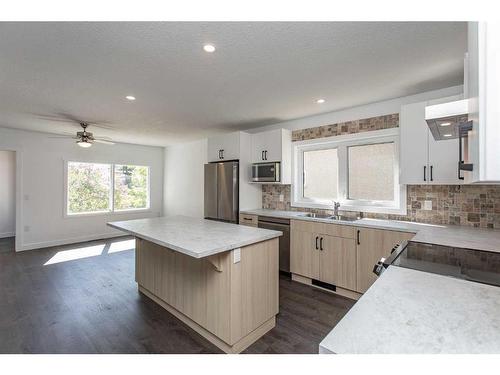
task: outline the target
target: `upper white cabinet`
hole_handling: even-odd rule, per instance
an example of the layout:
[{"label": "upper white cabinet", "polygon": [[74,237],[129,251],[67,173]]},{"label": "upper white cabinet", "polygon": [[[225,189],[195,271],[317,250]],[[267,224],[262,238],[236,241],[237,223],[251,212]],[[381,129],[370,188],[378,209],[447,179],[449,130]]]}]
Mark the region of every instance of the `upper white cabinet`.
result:
[{"label": "upper white cabinet", "polygon": [[436,142],[425,120],[425,107],[429,105],[462,99],[460,95],[436,100],[409,104],[401,106],[400,121],[400,184],[461,184],[462,182],[458,177],[458,139],[442,140]]},{"label": "upper white cabinet", "polygon": [[291,184],[291,147],[292,131],[285,129],[277,129],[268,131],[252,134],[252,163],[280,162],[281,166],[281,175],[280,184]]},{"label": "upper white cabinet", "polygon": [[468,22],[468,55],[466,67],[466,74],[467,80],[465,96],[469,99],[469,120],[473,120],[473,129],[468,134],[468,138],[465,144],[465,163],[471,163],[473,167],[472,172],[462,171],[467,183],[485,183],[500,182],[500,65],[500,22]]},{"label": "upper white cabinet", "polygon": [[236,160],[240,158],[240,132],[232,132],[234,133],[225,134],[208,138],[208,144],[207,148],[208,152],[208,161],[210,162],[219,161]]}]

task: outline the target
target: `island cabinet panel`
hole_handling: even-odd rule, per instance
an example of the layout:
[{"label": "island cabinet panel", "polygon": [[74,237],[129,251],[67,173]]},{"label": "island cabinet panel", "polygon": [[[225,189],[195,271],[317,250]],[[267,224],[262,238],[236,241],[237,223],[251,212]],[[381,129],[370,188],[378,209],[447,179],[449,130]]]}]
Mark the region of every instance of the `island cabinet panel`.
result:
[{"label": "island cabinet panel", "polygon": [[279,285],[278,260],[278,239],[276,238],[204,258],[194,258],[141,239],[136,239],[136,280],[141,291],[210,341],[226,352],[234,354],[243,350],[275,325],[275,316],[278,312],[278,289]]},{"label": "island cabinet panel", "polygon": [[416,234],[413,233],[385,230],[362,228],[358,229],[357,260],[357,291],[363,293],[376,281],[377,277],[372,271],[375,264],[383,257],[388,257],[393,247],[405,240],[411,239]]}]

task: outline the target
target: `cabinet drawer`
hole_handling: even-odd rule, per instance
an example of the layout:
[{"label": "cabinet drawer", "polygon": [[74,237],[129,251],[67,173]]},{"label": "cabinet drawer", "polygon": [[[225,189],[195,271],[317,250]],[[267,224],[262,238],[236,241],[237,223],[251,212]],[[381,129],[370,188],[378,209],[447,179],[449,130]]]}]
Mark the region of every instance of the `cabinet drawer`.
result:
[{"label": "cabinet drawer", "polygon": [[258,216],[256,215],[244,214],[240,213],[239,218],[239,224],[241,225],[245,225],[255,227],[259,226],[258,225]]},{"label": "cabinet drawer", "polygon": [[352,226],[330,223],[324,223],[308,221],[296,220],[291,220],[291,229],[304,232],[308,232],[328,235],[337,237],[350,238],[355,238],[356,234],[356,228]]}]

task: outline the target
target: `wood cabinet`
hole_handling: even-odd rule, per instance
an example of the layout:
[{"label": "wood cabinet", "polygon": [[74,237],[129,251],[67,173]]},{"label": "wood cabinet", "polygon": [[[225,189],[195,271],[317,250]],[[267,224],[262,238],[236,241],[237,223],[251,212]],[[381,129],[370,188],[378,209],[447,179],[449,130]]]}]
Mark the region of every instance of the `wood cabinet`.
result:
[{"label": "wood cabinet", "polygon": [[224,134],[208,138],[207,153],[208,151],[208,162],[230,160],[236,160],[240,159],[240,132],[232,132],[234,133]]},{"label": "wood cabinet", "polygon": [[432,135],[425,120],[425,107],[429,105],[462,99],[460,95],[435,100],[404,105],[401,107],[400,126],[400,172],[400,184],[461,184],[462,182],[458,177],[457,169],[458,157],[458,139],[436,141]]},{"label": "wood cabinet", "polygon": [[[356,246],[354,236],[354,228],[340,225],[298,221],[291,220],[291,235],[290,268],[292,273],[347,289],[355,290],[356,286]],[[324,232],[340,235],[344,234],[347,237],[343,237],[327,234]]]},{"label": "wood cabinet", "polygon": [[411,239],[414,235],[413,233],[376,229],[362,228],[358,228],[357,238],[356,259],[357,280],[356,284],[357,286],[356,291],[363,293],[376,281],[377,277],[372,271],[375,264],[383,257],[389,256],[392,248],[403,241]]},{"label": "wood cabinet", "polygon": [[284,129],[276,129],[268,131],[252,134],[252,163],[280,162],[280,184],[291,184],[291,141],[292,135],[290,130]]},{"label": "wood cabinet", "polygon": [[239,216],[239,224],[242,225],[250,226],[254,227],[258,227],[258,216],[256,215],[246,214],[240,213]]}]

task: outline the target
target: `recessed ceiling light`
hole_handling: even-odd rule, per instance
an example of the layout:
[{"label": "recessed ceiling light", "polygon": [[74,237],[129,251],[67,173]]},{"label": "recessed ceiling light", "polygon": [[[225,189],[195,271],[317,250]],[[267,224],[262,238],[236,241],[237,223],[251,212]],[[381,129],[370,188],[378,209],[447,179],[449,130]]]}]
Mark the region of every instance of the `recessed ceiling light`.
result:
[{"label": "recessed ceiling light", "polygon": [[444,137],[450,137],[453,135],[451,134],[443,134]]},{"label": "recessed ceiling light", "polygon": [[451,123],[449,122],[443,122],[445,123],[441,123],[440,126],[444,126],[443,127],[451,125]]},{"label": "recessed ceiling light", "polygon": [[214,45],[210,44],[205,44],[203,47],[204,51],[209,53],[213,53],[216,49]]},{"label": "recessed ceiling light", "polygon": [[321,104],[325,103],[325,99],[320,99],[316,100],[316,103]]},{"label": "recessed ceiling light", "polygon": [[133,96],[129,95],[125,97],[125,98],[130,101],[134,101],[137,99]]}]

